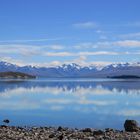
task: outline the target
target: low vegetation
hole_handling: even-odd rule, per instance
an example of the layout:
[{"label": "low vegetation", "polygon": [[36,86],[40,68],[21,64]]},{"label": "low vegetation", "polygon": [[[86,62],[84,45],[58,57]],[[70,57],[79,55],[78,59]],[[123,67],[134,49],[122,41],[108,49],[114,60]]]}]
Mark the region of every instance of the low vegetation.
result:
[{"label": "low vegetation", "polygon": [[132,75],[121,75],[119,76],[109,76],[106,78],[110,78],[123,79],[133,79],[140,78],[140,76]]},{"label": "low vegetation", "polygon": [[36,78],[36,76],[31,75],[19,72],[0,72],[0,78],[4,78],[9,79],[13,78],[20,79],[31,79],[29,78],[33,79],[31,78]]}]

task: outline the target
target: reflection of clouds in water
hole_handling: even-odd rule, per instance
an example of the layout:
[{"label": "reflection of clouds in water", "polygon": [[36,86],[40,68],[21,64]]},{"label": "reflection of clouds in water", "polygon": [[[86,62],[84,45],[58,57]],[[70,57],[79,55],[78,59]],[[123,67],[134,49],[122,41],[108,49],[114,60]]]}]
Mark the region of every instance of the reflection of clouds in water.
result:
[{"label": "reflection of clouds in water", "polygon": [[74,109],[76,111],[86,113],[97,112],[98,108],[96,107],[89,107],[91,108],[85,107],[75,106]]},{"label": "reflection of clouds in water", "polygon": [[49,109],[55,111],[60,111],[64,109],[64,106],[56,105],[52,105],[54,106],[50,106]]},{"label": "reflection of clouds in water", "polygon": [[[48,109],[53,110],[59,110],[66,109],[66,106],[64,106],[65,104],[72,105],[70,104],[89,105],[87,104],[102,106],[108,106],[106,105],[117,103],[113,101],[108,101],[92,100],[86,99],[88,96],[93,95],[98,95],[111,94],[111,92],[100,87],[96,88],[91,88],[93,87],[87,88],[82,88],[78,86],[75,92],[67,90],[67,86],[66,88],[65,86],[61,88],[51,87],[34,87],[30,88],[18,87],[16,89],[6,90],[2,93],[0,95],[0,103],[1,109],[7,108],[12,109],[36,109],[41,108],[47,106]],[[56,98],[60,96],[63,96],[59,99],[60,98]]]},{"label": "reflection of clouds in water", "polygon": [[96,107],[87,108],[89,107],[84,107],[84,108],[79,106],[77,107],[76,107],[73,109],[79,112],[85,113],[89,113],[96,112],[96,114],[103,115],[111,115],[109,114],[113,115],[129,117],[140,116],[140,109],[134,109],[136,108],[132,109],[123,109],[121,108],[117,110],[112,109],[100,108],[100,111],[99,109],[96,105]]},{"label": "reflection of clouds in water", "polygon": [[36,102],[26,101],[19,100],[13,101],[4,101],[6,100],[2,101],[0,99],[0,109],[9,110],[21,110],[28,109],[28,110],[33,109],[37,109],[41,106]]},{"label": "reflection of clouds in water", "polygon": [[[9,100],[0,100],[0,109],[17,110],[32,110],[41,109],[54,111],[69,110],[69,109],[75,111],[73,110],[83,113],[91,113],[95,112],[96,114],[103,115],[110,115],[110,114],[114,115],[123,116],[140,116],[140,110],[138,109],[136,110],[134,105],[133,107],[130,102],[127,101],[126,103],[124,102],[123,106],[126,107],[126,106],[131,104],[131,110],[127,109],[123,109],[123,107],[119,107],[115,108],[121,103],[121,101],[115,100],[95,100],[91,100],[83,98],[79,98],[79,100],[78,100],[74,98],[68,99],[70,98],[58,98],[60,99],[47,98],[47,95],[45,99],[34,100],[31,98],[35,98],[32,96],[30,97],[26,99],[26,98],[22,100],[22,97],[19,101],[19,99]],[[135,106],[137,104],[140,105],[139,102],[135,102]]]},{"label": "reflection of clouds in water", "polygon": [[97,88],[84,88],[86,89],[78,87],[76,91],[75,92],[71,92],[65,88],[61,88],[47,87],[41,88],[43,87],[37,87],[28,89],[20,87],[15,89],[10,90],[6,90],[6,91],[0,94],[0,98],[6,99],[6,98],[8,99],[16,97],[27,97],[28,99],[29,95],[33,94],[37,94],[45,96],[51,95],[53,96],[66,95],[71,96],[75,97],[74,96],[78,98],[84,98],[88,96],[95,95],[101,95],[99,96],[113,94],[112,92],[105,89],[104,91],[104,89],[100,87],[96,89]]},{"label": "reflection of clouds in water", "polygon": [[[140,93],[140,89],[138,88],[135,89],[131,87],[129,90],[129,86],[124,84],[125,83],[118,83],[114,86],[110,85],[106,83],[97,83],[95,84],[94,82],[89,84],[85,83],[79,83],[72,83],[72,85],[68,83],[54,84],[53,83],[50,85],[43,83],[44,85],[35,84],[33,87],[31,83],[29,85],[23,86],[22,84],[19,86],[15,85],[13,89],[8,87],[1,91],[0,96],[0,109],[17,110],[37,110],[41,109],[45,111],[68,111],[66,110],[72,111],[70,112],[75,111],[83,113],[93,113],[101,115],[109,115],[109,114],[121,116],[140,116],[140,112],[139,108],[140,106],[139,99],[139,95],[136,93]],[[119,89],[118,91],[119,87],[121,87],[120,90]],[[131,106],[131,110],[129,109]],[[128,94],[125,93],[130,93]],[[129,108],[127,109],[124,108]]]},{"label": "reflection of clouds in water", "polygon": [[[38,87],[28,89],[24,88],[19,88],[8,91],[3,92],[5,93],[0,94],[0,96],[3,100],[4,98],[8,105],[14,98],[14,101],[13,106],[17,101],[17,105],[19,104],[25,106],[22,108],[27,108],[28,110],[28,104],[31,108],[30,104],[34,105],[34,109],[35,107],[37,108],[41,105],[51,104],[63,105],[67,104],[71,105],[72,104],[87,105],[106,106],[110,105],[117,104],[117,101],[102,100],[92,99],[87,99],[88,96],[95,95],[99,95],[99,96],[103,95],[112,94],[110,91],[106,90],[105,90],[100,86],[96,88],[85,88],[77,87],[77,92],[74,93],[67,90],[66,91],[66,87],[61,88],[47,87],[44,88]],[[63,109],[62,106],[56,107],[56,106],[54,107],[56,108],[52,107],[49,109]],[[35,96],[38,95],[40,96],[37,101],[34,97]],[[58,96],[63,96],[59,99],[60,98],[55,99],[56,97],[60,97]],[[50,97],[48,99],[48,96],[52,96]],[[63,97],[64,95],[65,97],[65,98]],[[12,99],[10,100],[10,97]],[[7,99],[9,99],[9,100],[6,100]],[[25,104],[26,101],[26,106]],[[34,93],[35,95],[33,95]],[[67,96],[68,94],[68,98]],[[19,101],[20,99],[20,103]],[[16,100],[15,99],[16,97]],[[15,107],[16,109],[16,106]]]},{"label": "reflection of clouds in water", "polygon": [[122,110],[118,112],[116,112],[116,115],[126,116],[130,117],[128,116],[140,116],[140,108],[139,110],[133,109],[125,109],[127,110]]},{"label": "reflection of clouds in water", "polygon": [[112,101],[106,100],[94,100],[96,101],[90,100],[80,100],[82,101],[78,101],[82,104],[87,104],[85,105],[92,104],[98,106],[105,106],[117,104],[117,101],[113,101],[112,99]]},{"label": "reflection of clouds in water", "polygon": [[135,102],[134,105],[140,106],[140,102]]},{"label": "reflection of clouds in water", "polygon": [[48,99],[43,101],[45,102],[43,103],[50,104],[65,104],[63,105],[68,104],[73,104],[77,105],[75,104],[88,105],[92,105],[101,106],[105,106],[117,104],[117,101],[113,101],[103,100],[94,100],[96,101],[92,100],[84,99],[85,100],[81,99],[77,100],[73,99]]},{"label": "reflection of clouds in water", "polygon": [[91,94],[92,95],[100,95],[119,94],[127,94],[127,93],[132,95],[140,93],[140,89],[139,84],[140,82],[49,82],[51,83],[43,82],[26,82],[22,83],[3,83],[5,84],[0,83],[0,96],[7,97],[13,96],[15,93],[15,96],[17,96],[16,94],[20,95],[18,94],[33,93],[39,93],[43,94],[44,93],[56,95],[63,94],[72,94],[75,96]]},{"label": "reflection of clouds in water", "polygon": [[46,88],[34,87],[36,88],[33,87],[29,89],[27,88],[28,89],[20,87],[15,89],[10,90],[6,90],[6,91],[1,93],[0,96],[1,97],[5,97],[9,98],[13,96],[19,96],[25,94],[23,95],[28,94],[44,94],[45,93],[50,94],[57,95],[62,93],[62,89],[54,88],[44,87]]},{"label": "reflection of clouds in water", "polygon": [[103,87],[89,88],[86,89],[82,87],[78,89],[74,94],[79,95],[85,95],[89,94],[94,95],[103,95],[112,94],[112,92],[106,89],[101,88]]},{"label": "reflection of clouds in water", "polygon": [[95,88],[83,88],[77,87],[77,90],[73,92],[73,91],[66,90],[65,86],[64,88],[60,88],[46,87],[45,88],[37,87],[28,89],[27,87],[27,89],[25,88],[20,87],[15,89],[9,90],[7,90],[1,93],[0,96],[0,97],[9,98],[13,96],[19,96],[23,94],[49,94],[54,95],[69,94],[69,95],[72,94],[74,96],[90,95],[101,95],[114,94],[116,93],[113,93],[110,91],[106,89],[104,89],[100,87],[98,88],[99,87]]}]

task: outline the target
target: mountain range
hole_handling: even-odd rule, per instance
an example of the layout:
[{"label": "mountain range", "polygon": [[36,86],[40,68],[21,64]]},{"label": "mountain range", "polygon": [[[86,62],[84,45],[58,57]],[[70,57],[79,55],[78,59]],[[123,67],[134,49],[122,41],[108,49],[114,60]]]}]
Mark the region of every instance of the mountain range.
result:
[{"label": "mountain range", "polygon": [[130,63],[120,63],[112,64],[100,67],[96,65],[97,66],[91,65],[93,66],[81,66],[74,63],[68,64],[63,64],[62,66],[50,67],[45,67],[29,66],[31,65],[25,66],[20,66],[10,63],[2,61],[0,61],[0,72],[7,72],[11,71],[16,72],[21,72],[36,76],[40,77],[59,78],[59,77],[64,78],[68,77],[69,78],[104,78],[110,76],[129,75],[131,75],[140,76],[140,62]]}]

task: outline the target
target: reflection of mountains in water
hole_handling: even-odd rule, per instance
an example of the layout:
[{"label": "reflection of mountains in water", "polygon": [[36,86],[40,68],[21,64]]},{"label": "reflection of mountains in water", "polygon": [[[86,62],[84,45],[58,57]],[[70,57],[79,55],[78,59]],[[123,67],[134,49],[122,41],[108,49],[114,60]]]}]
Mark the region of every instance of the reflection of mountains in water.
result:
[{"label": "reflection of mountains in water", "polygon": [[140,94],[140,81],[40,81],[35,80],[33,81],[0,81],[0,93],[10,90],[12,90],[18,88],[24,88],[31,89],[39,87],[40,88],[45,88],[45,87],[62,89],[64,91],[68,90],[66,91],[76,92],[79,88],[83,88],[88,89],[88,88],[92,89],[92,88],[94,89],[100,86],[103,90],[104,89],[111,91],[115,91],[114,90],[118,92],[122,92],[123,91],[125,93],[133,93],[134,90],[136,92],[134,93]]}]

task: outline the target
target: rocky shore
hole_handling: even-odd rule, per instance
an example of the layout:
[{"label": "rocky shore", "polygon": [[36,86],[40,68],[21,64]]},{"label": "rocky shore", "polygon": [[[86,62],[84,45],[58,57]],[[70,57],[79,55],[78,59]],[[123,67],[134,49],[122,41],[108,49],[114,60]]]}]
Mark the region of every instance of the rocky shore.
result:
[{"label": "rocky shore", "polygon": [[0,127],[0,140],[140,140],[140,129],[137,122],[133,120],[126,120],[124,124],[124,126],[125,130],[116,130],[108,128],[103,130],[98,130],[90,128],[80,129],[75,129],[59,127],[23,127],[18,127],[2,125]]}]

